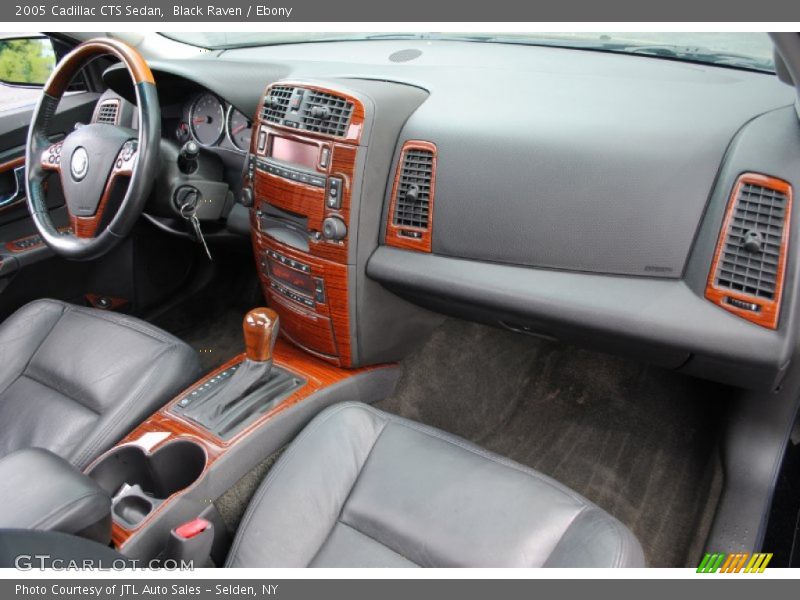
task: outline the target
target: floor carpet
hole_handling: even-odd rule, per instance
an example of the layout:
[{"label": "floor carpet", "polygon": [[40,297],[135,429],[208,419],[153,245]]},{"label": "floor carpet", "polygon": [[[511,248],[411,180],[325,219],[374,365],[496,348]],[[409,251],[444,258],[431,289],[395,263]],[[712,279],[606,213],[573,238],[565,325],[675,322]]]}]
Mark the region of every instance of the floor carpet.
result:
[{"label": "floor carpet", "polygon": [[198,352],[205,373],[223,364],[236,355],[244,351],[242,320],[249,309],[265,305],[254,278],[226,263],[218,268],[208,284],[150,320],[154,324],[185,341]]},{"label": "floor carpet", "polygon": [[198,325],[181,336],[184,341],[198,351],[204,371],[208,372],[220,366],[238,354],[244,352],[244,342],[242,328],[242,321],[247,309],[230,309]]},{"label": "floor carpet", "polygon": [[381,408],[446,430],[547,474],[589,498],[630,527],[642,543],[650,567],[693,566],[706,538],[722,484],[717,448],[723,387],[635,362],[452,319],[438,329],[424,347],[404,361],[405,372],[394,395],[376,405]]}]

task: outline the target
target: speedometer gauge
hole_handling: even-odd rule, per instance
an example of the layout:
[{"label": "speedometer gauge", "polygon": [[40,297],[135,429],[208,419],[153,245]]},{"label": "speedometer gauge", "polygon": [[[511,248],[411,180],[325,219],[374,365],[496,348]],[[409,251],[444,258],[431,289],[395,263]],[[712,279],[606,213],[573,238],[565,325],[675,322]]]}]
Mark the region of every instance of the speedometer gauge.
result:
[{"label": "speedometer gauge", "polygon": [[252,133],[252,122],[241,112],[230,106],[228,110],[227,123],[227,131],[230,141],[235,147],[243,152],[248,152]]},{"label": "speedometer gauge", "polygon": [[221,138],[224,132],[225,120],[224,110],[222,104],[218,98],[212,94],[208,93],[204,93],[196,99],[191,108],[189,116],[190,120],[190,126],[192,134],[198,143],[206,146],[214,144]]}]

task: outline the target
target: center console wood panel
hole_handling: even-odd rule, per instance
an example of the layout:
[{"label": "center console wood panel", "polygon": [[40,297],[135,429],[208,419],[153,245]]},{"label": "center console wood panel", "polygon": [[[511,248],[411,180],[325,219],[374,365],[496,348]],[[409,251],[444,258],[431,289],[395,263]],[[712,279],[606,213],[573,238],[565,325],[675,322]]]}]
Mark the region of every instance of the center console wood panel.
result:
[{"label": "center console wood panel", "polygon": [[[131,445],[140,447],[150,455],[166,444],[180,439],[189,440],[201,446],[206,453],[206,463],[201,480],[211,465],[233,446],[242,442],[253,431],[278,414],[321,390],[358,374],[382,367],[371,367],[343,370],[316,358],[279,338],[274,351],[274,363],[305,379],[307,383],[278,405],[229,440],[223,440],[196,424],[170,412],[170,408],[181,398],[231,366],[244,360],[244,354],[238,355],[194,384],[142,423],[114,447],[102,455],[86,468],[87,472],[111,453],[123,446]],[[129,538],[146,526],[160,510],[193,487],[196,483],[169,497],[134,528],[127,528],[115,521],[112,527],[112,541],[115,547],[122,548]]]},{"label": "center console wood panel", "polygon": [[[291,213],[304,216],[308,219],[308,228],[321,233],[325,217],[335,216],[341,218],[346,224],[350,224],[350,212],[353,182],[355,174],[357,148],[338,143],[332,145],[332,154],[331,165],[325,173],[342,179],[344,185],[341,209],[332,209],[325,206],[326,191],[321,188],[285,179],[281,177],[257,170],[254,179],[254,189],[256,197],[267,200],[271,205]],[[312,239],[308,255],[344,263],[348,261],[348,244],[347,240],[338,243]],[[282,134],[286,137],[305,139],[301,136],[293,136]]]},{"label": "center console wood panel", "polygon": [[[303,349],[338,366],[347,367],[352,364],[348,285],[349,265],[312,257],[261,233],[257,223],[252,222],[252,240],[259,279],[270,306],[279,313],[281,320],[281,335]],[[270,250],[291,259],[296,260],[310,266],[312,276],[325,281],[325,302],[317,302],[313,310],[304,307],[284,297],[272,288],[267,265]]]},{"label": "center console wood panel", "polygon": [[[353,104],[349,126],[340,137],[290,127],[263,119],[261,106],[255,118],[250,150],[254,160],[254,168],[250,171],[252,179],[244,182],[252,186],[255,200],[251,212],[252,243],[262,288],[270,306],[279,313],[281,320],[281,335],[304,350],[337,366],[348,367],[353,365],[351,310],[349,293],[351,218],[359,155],[366,148],[359,145],[364,132],[366,111],[361,99],[341,90],[302,82],[282,81],[267,87],[265,97],[269,96],[273,87],[278,86],[314,90],[338,96]],[[313,170],[320,177],[341,179],[340,206],[332,207],[327,202],[330,179],[323,188],[271,172],[264,168],[275,139],[280,139],[282,143],[297,142],[330,151],[327,165],[320,159]],[[304,304],[270,279],[269,252],[275,252],[310,269],[310,276],[324,284],[324,301]],[[261,228],[261,218],[270,208],[298,218],[307,227],[308,249],[302,250],[277,239]],[[340,218],[349,231],[342,241],[327,240],[322,234],[324,220],[330,217]],[[264,135],[266,142],[259,147],[259,135]]]},{"label": "center console wood panel", "polygon": [[[287,87],[301,87],[307,90],[312,90],[330,94],[334,94],[344,99],[353,104],[353,110],[349,126],[345,134],[336,138],[339,141],[352,144],[356,144],[360,143],[364,129],[366,118],[366,113],[364,105],[359,98],[347,92],[337,88],[333,88],[312,83],[293,80],[281,80],[281,81],[268,85],[265,91],[265,96],[269,94],[271,88],[280,86]],[[265,123],[272,127],[282,132],[293,132],[294,130],[279,124],[271,123]],[[260,114],[257,114],[257,121],[260,121]]]}]

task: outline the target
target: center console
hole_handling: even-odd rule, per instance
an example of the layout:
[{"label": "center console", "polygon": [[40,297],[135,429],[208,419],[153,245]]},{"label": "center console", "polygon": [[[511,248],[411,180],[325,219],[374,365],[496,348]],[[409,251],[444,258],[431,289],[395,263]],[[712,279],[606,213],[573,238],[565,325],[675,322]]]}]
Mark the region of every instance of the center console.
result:
[{"label": "center console", "polygon": [[366,277],[366,265],[377,246],[385,219],[385,200],[404,151],[398,136],[409,115],[429,96],[417,87],[381,81],[338,79],[322,83],[282,81],[267,87],[253,121],[253,133],[244,173],[241,203],[248,208],[255,265],[269,307],[249,311],[243,326],[246,352],[222,365],[160,409],[86,469],[86,474],[112,497],[112,543],[130,558],[144,559],[164,552],[165,540],[174,540],[177,530],[200,519],[213,522],[212,530],[233,533],[230,523],[222,522],[216,501],[292,439],[321,409],[344,400],[372,403],[391,394],[402,371],[396,363],[443,318],[412,305]]},{"label": "center console", "polygon": [[164,542],[177,525],[199,517],[217,522],[219,531],[225,530],[213,502],[260,462],[287,442],[317,412],[331,403],[352,400],[375,401],[394,387],[399,368],[390,366],[344,370],[318,359],[279,338],[280,320],[275,311],[268,308],[257,308],[248,312],[243,323],[245,353],[236,356],[181,393],[88,467],[85,474],[110,498],[111,541],[128,556],[139,558],[155,556],[164,551]]},{"label": "center console", "polygon": [[304,83],[282,82],[267,87],[255,124],[245,184],[251,190],[253,206],[251,215],[252,239],[260,280],[269,304],[280,314],[283,336],[308,352],[338,366],[353,367],[350,296],[349,292],[354,246],[353,199],[360,183],[360,168],[366,148],[362,143],[366,122],[365,103],[359,98],[342,90]]}]

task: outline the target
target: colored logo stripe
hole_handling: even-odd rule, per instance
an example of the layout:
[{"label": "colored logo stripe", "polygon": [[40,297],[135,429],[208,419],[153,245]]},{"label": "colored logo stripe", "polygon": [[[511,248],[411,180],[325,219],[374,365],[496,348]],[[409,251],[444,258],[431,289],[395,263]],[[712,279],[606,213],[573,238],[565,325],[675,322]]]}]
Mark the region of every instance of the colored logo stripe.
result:
[{"label": "colored logo stripe", "polygon": [[773,553],[754,554],[747,566],[745,570],[746,573],[752,573],[754,572],[763,573],[773,556]]},{"label": "colored logo stripe", "polygon": [[706,553],[697,569],[697,573],[713,573],[717,572],[724,573],[763,573],[773,556],[773,553],[735,553],[731,554],[719,553]]},{"label": "colored logo stripe", "polygon": [[700,573],[709,573],[716,572],[720,567],[725,559],[726,555],[723,553],[714,553],[712,554],[706,553],[697,570]]}]

